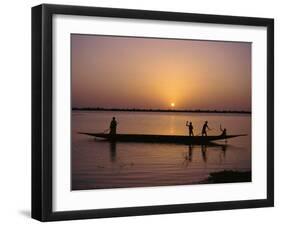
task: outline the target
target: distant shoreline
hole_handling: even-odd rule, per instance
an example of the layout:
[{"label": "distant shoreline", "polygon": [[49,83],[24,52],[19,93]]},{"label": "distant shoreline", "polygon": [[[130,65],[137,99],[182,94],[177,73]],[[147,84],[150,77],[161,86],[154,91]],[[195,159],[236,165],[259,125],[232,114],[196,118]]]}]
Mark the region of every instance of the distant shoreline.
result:
[{"label": "distant shoreline", "polygon": [[227,110],[199,110],[201,109],[192,110],[184,109],[186,110],[172,109],[140,109],[130,108],[126,109],[112,108],[98,108],[100,107],[94,108],[89,107],[85,108],[84,107],[82,108],[75,107],[71,109],[74,111],[114,111],[133,112],[167,112],[186,113],[215,113],[234,114],[232,113],[241,114],[251,114],[251,111],[245,111]]}]

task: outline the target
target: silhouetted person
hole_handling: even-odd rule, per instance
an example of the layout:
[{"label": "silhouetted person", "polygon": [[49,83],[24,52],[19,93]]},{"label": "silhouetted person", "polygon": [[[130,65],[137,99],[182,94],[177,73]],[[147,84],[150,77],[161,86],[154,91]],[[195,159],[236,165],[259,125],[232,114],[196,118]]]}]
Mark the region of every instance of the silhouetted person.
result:
[{"label": "silhouetted person", "polygon": [[210,128],[208,126],[208,121],[205,121],[205,122],[202,129],[202,136],[205,136],[203,135],[207,136],[207,129],[210,130]]},{"label": "silhouetted person", "polygon": [[113,117],[111,122],[110,125],[110,135],[114,135],[112,136],[116,135],[117,123],[116,119],[114,118],[116,117]]},{"label": "silhouetted person", "polygon": [[191,121],[189,124],[189,121],[186,121],[186,125],[188,128],[189,132],[189,136],[192,136],[190,135],[194,136],[193,131],[193,126]]},{"label": "silhouetted person", "polygon": [[226,128],[222,129],[221,125],[220,124],[220,129],[222,133],[221,136],[226,136]]},{"label": "silhouetted person", "polygon": [[193,126],[191,121],[189,124],[187,124],[189,131],[189,136],[194,136],[193,130]]}]

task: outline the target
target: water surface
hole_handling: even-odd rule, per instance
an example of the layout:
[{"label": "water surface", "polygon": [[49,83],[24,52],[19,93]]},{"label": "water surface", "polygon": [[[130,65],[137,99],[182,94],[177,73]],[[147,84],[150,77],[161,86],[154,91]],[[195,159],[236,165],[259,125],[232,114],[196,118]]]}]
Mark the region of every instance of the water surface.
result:
[{"label": "water surface", "polygon": [[[180,185],[201,183],[208,177],[210,172],[215,172],[224,170],[251,171],[251,115],[247,114],[179,113],[167,112],[121,112],[99,111],[73,111],[72,114],[72,188],[73,190],[90,189],[134,187],[176,185]],[[167,144],[147,143],[112,143],[105,141],[98,140],[88,136],[79,134],[76,132],[102,132],[107,129],[113,115],[117,118],[118,123],[117,133],[148,134],[179,135],[184,135],[188,132],[185,126],[186,120],[193,122],[195,136],[200,133],[204,121],[208,120],[210,129],[208,135],[217,135],[221,133],[219,129],[220,125],[227,128],[227,134],[249,134],[245,137],[240,137],[228,140],[227,144],[223,141],[215,142],[220,145],[212,146]]]}]

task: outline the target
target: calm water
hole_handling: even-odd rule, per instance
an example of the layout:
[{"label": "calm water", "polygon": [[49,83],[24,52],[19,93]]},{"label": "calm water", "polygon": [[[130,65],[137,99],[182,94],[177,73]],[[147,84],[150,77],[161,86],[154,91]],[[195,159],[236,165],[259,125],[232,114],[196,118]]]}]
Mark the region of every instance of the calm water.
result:
[{"label": "calm water", "polygon": [[[86,189],[109,188],[132,187],[190,184],[200,183],[208,177],[210,172],[225,170],[232,170],[247,171],[251,170],[251,116],[240,114],[209,114],[187,113],[161,113],[127,112],[92,112],[72,111],[72,190]],[[95,140],[94,138],[79,134],[76,132],[102,132],[109,127],[109,123],[114,115],[117,119],[118,123],[117,133],[152,134],[156,134],[183,135],[188,133],[184,123],[188,120],[193,122],[195,135],[200,133],[204,120],[209,120],[209,127],[213,129],[207,134],[214,135],[221,133],[219,129],[220,124],[227,129],[227,134],[247,134],[249,136],[230,139],[226,146],[224,141],[217,142],[219,146],[205,146],[195,145],[191,146],[172,144],[124,143],[116,143],[115,145],[105,141]]]}]

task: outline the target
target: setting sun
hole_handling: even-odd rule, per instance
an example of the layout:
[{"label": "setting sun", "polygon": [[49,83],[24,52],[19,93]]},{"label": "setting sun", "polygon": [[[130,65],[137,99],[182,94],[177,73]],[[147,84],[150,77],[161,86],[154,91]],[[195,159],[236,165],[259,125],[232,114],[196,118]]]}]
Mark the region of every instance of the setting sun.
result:
[{"label": "setting sun", "polygon": [[175,103],[171,103],[170,105],[171,107],[175,107]]}]

